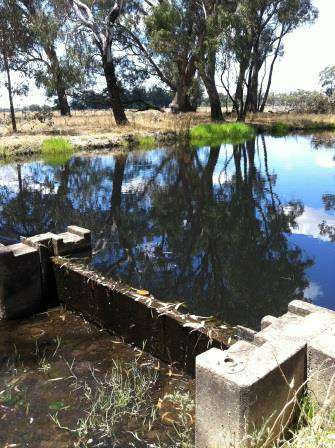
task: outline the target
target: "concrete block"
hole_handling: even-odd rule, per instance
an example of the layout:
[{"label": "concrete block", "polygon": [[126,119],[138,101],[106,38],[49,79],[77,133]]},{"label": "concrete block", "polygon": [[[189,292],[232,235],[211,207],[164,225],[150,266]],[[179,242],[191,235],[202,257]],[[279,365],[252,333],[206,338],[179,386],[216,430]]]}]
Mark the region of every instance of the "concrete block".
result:
[{"label": "concrete block", "polygon": [[80,227],[71,225],[73,226],[67,226],[67,232],[79,236],[83,238],[88,248],[90,248],[91,244],[91,231],[87,229]]},{"label": "concrete block", "polygon": [[267,315],[269,316],[264,316],[261,321],[261,330],[265,329],[267,327],[275,322],[276,322],[277,318],[273,316]]},{"label": "concrete block", "polygon": [[39,254],[36,249],[22,243],[16,244],[0,248],[0,319],[11,319],[35,312],[39,310],[41,297],[41,276]]},{"label": "concrete block", "polygon": [[335,335],[328,332],[326,332],[314,338],[309,342],[307,355],[308,365],[308,390],[312,398],[314,398],[319,405],[333,406],[335,403]]},{"label": "concrete block", "polygon": [[49,307],[58,304],[54,276],[51,261],[50,263],[50,258],[54,256],[54,249],[53,240],[57,235],[48,231],[47,233],[41,234],[27,238],[21,238],[21,241],[25,244],[35,248],[39,252],[41,274],[42,294],[42,299],[45,307]]},{"label": "concrete block", "polygon": [[294,341],[284,347],[280,344],[274,344],[267,342],[258,347],[244,341],[239,341],[226,351],[212,349],[198,356],[196,360],[196,447],[203,448],[247,448],[250,444],[250,434],[263,426],[266,421],[269,426],[273,425],[273,436],[279,435],[291,420],[294,410],[294,404],[286,406],[295,395],[301,387],[305,379],[306,344],[300,341]]},{"label": "concrete block", "polygon": [[21,238],[21,243],[8,246],[0,245],[0,319],[7,318],[14,318],[26,315],[45,309],[58,303],[57,292],[53,269],[50,259],[55,255],[68,255],[91,250],[91,234],[89,230],[74,226],[69,226],[68,231],[59,235],[49,232],[26,238]]},{"label": "concrete block", "polygon": [[237,325],[235,329],[235,335],[238,340],[242,340],[246,341],[253,342],[256,334],[256,331],[249,328],[245,327],[241,325]]},{"label": "concrete block", "polygon": [[262,330],[255,336],[255,342],[260,344],[268,341],[275,343],[279,337],[283,345],[288,342],[294,340],[299,340],[307,342],[330,329],[335,323],[335,314],[319,307],[318,310],[310,314],[305,315],[305,317],[298,317],[292,314],[288,313],[284,315]]},{"label": "concrete block", "polygon": [[308,315],[321,309],[317,306],[311,303],[305,301],[295,300],[290,302],[288,306],[288,310],[289,312],[297,315],[303,317]]},{"label": "concrete block", "polygon": [[89,251],[91,250],[91,233],[89,230],[85,229],[75,226],[69,226],[68,231],[54,236],[53,239],[54,254],[57,256],[64,256],[77,253]]}]

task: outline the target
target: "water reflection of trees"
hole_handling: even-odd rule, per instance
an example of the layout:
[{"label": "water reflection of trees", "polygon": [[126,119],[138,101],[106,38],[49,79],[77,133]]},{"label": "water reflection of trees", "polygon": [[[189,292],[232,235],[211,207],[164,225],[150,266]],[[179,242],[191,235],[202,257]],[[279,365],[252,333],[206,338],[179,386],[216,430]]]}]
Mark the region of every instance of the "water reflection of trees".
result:
[{"label": "water reflection of trees", "polygon": [[[320,223],[319,229],[320,227],[320,234],[323,236],[327,237],[331,242],[335,242],[335,226],[328,224],[325,220]],[[335,211],[335,195],[333,194],[324,194],[322,197],[322,203],[323,201],[325,211],[329,212],[331,211]]]},{"label": "water reflection of trees", "polygon": [[8,235],[31,234],[52,229],[62,230],[66,224],[75,223],[92,229],[95,237],[95,266],[114,276],[119,276],[129,283],[152,290],[158,297],[186,301],[194,312],[201,315],[216,315],[230,322],[256,326],[263,315],[282,313],[290,300],[301,297],[308,284],[304,272],[312,261],[303,259],[300,249],[289,244],[286,236],[303,210],[299,202],[284,208],[274,191],[277,177],[269,172],[265,141],[259,140],[236,146],[231,150],[215,147],[200,150],[187,148],[117,156],[113,158],[75,158],[58,169],[34,164],[22,181],[17,195],[10,194],[9,189],[0,188],[1,207],[0,232]]}]

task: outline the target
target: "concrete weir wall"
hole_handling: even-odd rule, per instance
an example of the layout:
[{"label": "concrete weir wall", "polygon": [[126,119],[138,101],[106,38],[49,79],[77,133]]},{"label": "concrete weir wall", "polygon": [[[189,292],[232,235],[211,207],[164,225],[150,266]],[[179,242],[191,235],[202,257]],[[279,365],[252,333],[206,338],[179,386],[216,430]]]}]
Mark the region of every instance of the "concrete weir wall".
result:
[{"label": "concrete weir wall", "polygon": [[14,245],[0,247],[0,318],[11,319],[31,314],[45,309],[60,302],[81,313],[89,320],[123,337],[126,342],[133,343],[162,360],[177,365],[194,374],[196,356],[211,347],[224,349],[228,347],[226,332],[219,328],[205,326],[202,319],[178,311],[178,306],[158,301],[150,294],[127,286],[104,278],[80,265],[79,260],[71,261],[72,255],[91,250],[91,231],[74,226],[69,226],[66,232],[59,234],[47,233],[27,238],[22,238],[20,243]]},{"label": "concrete weir wall", "polygon": [[212,349],[198,356],[196,362],[196,448],[245,448],[251,445],[251,434],[263,427],[265,423],[272,429],[273,438],[280,436],[290,423],[295,415],[297,400],[302,392],[307,389],[311,397],[321,404],[331,404],[335,399],[335,312],[300,301],[294,301],[289,304],[287,313],[278,318],[267,316],[262,319],[260,332],[246,332],[248,340],[240,340],[225,351]]},{"label": "concrete weir wall", "polygon": [[125,342],[133,343],[162,360],[166,362],[179,365],[190,373],[194,373],[196,356],[211,347],[228,348],[228,337],[222,329],[205,327],[202,323],[200,318],[179,312],[175,303],[167,303],[159,301],[145,291],[141,291],[103,277],[75,263],[56,257],[53,261],[59,300],[67,306],[80,312],[88,319],[107,329],[111,330],[123,338]]},{"label": "concrete weir wall", "polygon": [[190,372],[196,372],[196,448],[246,448],[251,446],[251,435],[267,424],[274,438],[282,434],[295,417],[297,399],[306,390],[321,404],[335,404],[335,312],[301,301],[294,301],[289,304],[287,313],[280,317],[267,316],[262,319],[260,332],[239,326],[235,329],[238,341],[232,344],[228,332],[220,328],[207,326],[201,318],[179,312],[177,304],[160,302],[150,294],[103,277],[70,258],[75,254],[91,250],[91,231],[70,225],[66,232],[59,234],[47,233],[27,238],[22,238],[20,243],[8,246],[0,245],[0,319],[10,319],[28,315],[43,310],[60,302],[71,308],[80,312],[89,320],[123,337],[125,341],[144,347],[146,351],[165,361],[178,364]]}]

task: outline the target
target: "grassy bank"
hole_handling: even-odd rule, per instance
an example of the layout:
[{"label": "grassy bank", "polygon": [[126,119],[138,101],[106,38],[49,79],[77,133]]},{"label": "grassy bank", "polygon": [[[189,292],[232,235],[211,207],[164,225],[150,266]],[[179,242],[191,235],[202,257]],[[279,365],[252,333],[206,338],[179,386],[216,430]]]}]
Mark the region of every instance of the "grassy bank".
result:
[{"label": "grassy bank", "polygon": [[318,131],[335,131],[335,115],[319,114],[307,114],[285,113],[264,113],[262,114],[250,114],[247,118],[247,122],[252,123],[260,129],[275,134],[279,135],[297,131],[307,131],[311,132]]},{"label": "grassy bank", "polygon": [[[0,158],[12,156],[24,156],[28,154],[41,154],[43,142],[51,137],[61,137],[65,139],[73,146],[74,150],[84,150],[108,148],[127,148],[131,145],[136,145],[144,150],[160,144],[173,143],[178,139],[178,135],[185,136],[190,129],[199,125],[205,125],[192,135],[194,140],[206,138],[210,132],[208,130],[216,132],[211,126],[206,130],[206,125],[211,123],[209,108],[200,108],[198,112],[175,115],[166,112],[162,113],[157,111],[136,112],[128,111],[129,126],[116,127],[110,111],[74,111],[72,117],[62,117],[55,113],[51,123],[41,123],[27,115],[18,114],[18,134],[12,134],[8,125],[0,125]],[[250,114],[247,118],[247,123],[253,125],[258,129],[266,131],[275,135],[285,135],[290,132],[299,131],[313,132],[323,130],[335,131],[335,115],[311,115],[280,113],[265,113],[263,114]],[[238,142],[240,138],[249,137],[249,130],[242,129],[240,124],[236,124],[229,132],[217,133],[218,140],[234,138]],[[236,118],[232,115],[227,115],[227,122],[234,122]],[[216,138],[213,134],[211,141]]]}]

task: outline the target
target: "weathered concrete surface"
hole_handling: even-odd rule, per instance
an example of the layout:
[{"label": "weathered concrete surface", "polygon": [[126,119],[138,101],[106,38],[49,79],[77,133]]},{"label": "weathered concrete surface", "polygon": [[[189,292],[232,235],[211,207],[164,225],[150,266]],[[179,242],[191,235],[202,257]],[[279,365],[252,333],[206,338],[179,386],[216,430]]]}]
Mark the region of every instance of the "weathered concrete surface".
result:
[{"label": "weathered concrete surface", "polygon": [[63,254],[69,255],[91,249],[91,231],[74,226],[69,226],[67,231],[59,235],[50,232],[27,238],[21,238],[21,243],[6,246],[0,245],[0,319],[10,319],[28,315],[55,305],[58,301],[50,257],[54,255]]},{"label": "weathered concrete surface", "polygon": [[[257,428],[261,428],[266,423],[273,428],[273,437],[281,433],[282,428],[286,426],[293,416],[293,403],[285,408],[286,403],[290,401],[298,391],[304,381],[304,371],[306,352],[306,345],[299,342],[286,346],[283,351],[280,343],[276,346],[267,342],[259,348],[241,340],[225,352],[215,349],[211,350],[197,357],[196,374],[197,391],[196,400],[196,447],[218,448],[248,447],[250,440],[248,436]],[[282,409],[286,410],[281,414]]]},{"label": "weathered concrete surface", "polygon": [[250,442],[250,435],[255,429],[260,429],[266,420],[275,437],[286,428],[293,414],[297,396],[307,387],[311,396],[321,405],[335,402],[335,312],[304,302],[296,301],[290,303],[287,313],[278,318],[267,316],[263,318],[260,332],[255,334],[242,327],[238,327],[238,336],[245,339],[238,342],[225,352],[213,349],[197,357],[196,372],[196,405],[197,409],[196,430],[196,448],[220,448],[247,447]]},{"label": "weathered concrete surface", "polygon": [[199,319],[192,318],[177,311],[176,304],[168,304],[158,301],[149,294],[141,295],[137,290],[104,278],[65,259],[54,257],[53,262],[59,300],[67,306],[82,313],[88,319],[124,338],[126,342],[133,343],[139,347],[145,346],[145,350],[166,362],[177,363],[190,372],[194,371],[195,361],[196,356],[211,347],[228,348],[228,336],[226,331],[216,328],[206,328]]},{"label": "weathered concrete surface", "polygon": [[41,299],[41,277],[39,255],[37,250],[21,243],[13,245],[0,247],[0,319],[12,318],[21,316],[27,313],[32,313],[38,310]]}]

